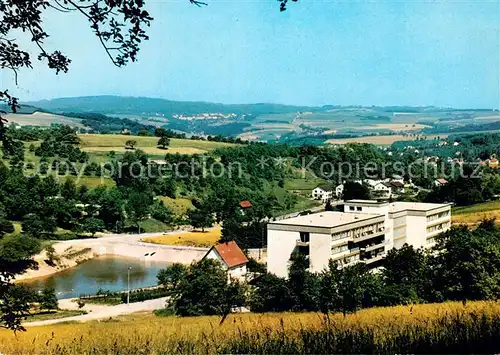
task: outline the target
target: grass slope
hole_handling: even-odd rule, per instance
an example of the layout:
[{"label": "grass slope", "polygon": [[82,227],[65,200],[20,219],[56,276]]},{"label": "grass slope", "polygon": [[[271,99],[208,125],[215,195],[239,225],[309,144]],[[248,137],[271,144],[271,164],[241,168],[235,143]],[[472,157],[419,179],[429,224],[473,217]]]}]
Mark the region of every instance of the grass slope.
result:
[{"label": "grass slope", "polygon": [[165,196],[161,196],[160,199],[164,204],[164,205],[172,210],[172,212],[177,216],[175,217],[181,218],[185,217],[187,213],[189,210],[194,208],[194,207],[190,199],[184,198],[175,198],[175,199]]},{"label": "grass slope", "polygon": [[500,223],[500,201],[491,201],[483,203],[477,204],[471,206],[461,207],[454,208],[452,212],[452,223],[459,224],[465,224],[474,225],[480,222],[485,219],[496,218],[497,223]]},{"label": "grass slope", "polygon": [[28,328],[27,332],[15,333],[0,329],[0,352],[12,354],[112,354],[232,353],[364,353],[498,352],[500,348],[500,302],[468,302],[465,308],[459,301],[441,304],[427,304],[367,309],[344,317],[340,314],[331,314],[328,319],[317,313],[281,313],[255,314],[251,313],[232,315],[221,325],[217,316],[179,318],[175,317],[156,317],[151,314],[138,314],[100,321],[81,323],[68,323]]}]

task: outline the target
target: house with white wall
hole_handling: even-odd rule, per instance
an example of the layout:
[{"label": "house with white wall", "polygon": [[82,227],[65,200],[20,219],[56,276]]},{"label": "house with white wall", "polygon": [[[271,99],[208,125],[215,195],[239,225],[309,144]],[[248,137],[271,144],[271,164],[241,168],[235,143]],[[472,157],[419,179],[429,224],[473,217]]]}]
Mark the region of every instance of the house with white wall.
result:
[{"label": "house with white wall", "polygon": [[391,187],[384,181],[377,181],[377,182],[373,184],[369,184],[370,190],[372,194],[376,197],[381,198],[389,198],[391,195]]},{"label": "house with white wall", "polygon": [[339,184],[341,185],[337,185],[335,189],[335,194],[337,198],[337,199],[341,199],[343,194],[344,188],[344,184]]},{"label": "house with white wall", "polygon": [[248,262],[248,260],[244,253],[234,241],[223,243],[211,247],[207,254],[203,258],[218,260],[221,264],[224,269],[228,271],[228,276],[235,279],[244,279],[246,275],[247,271],[246,265]]},{"label": "house with white wall", "polygon": [[332,186],[327,184],[321,184],[316,187],[316,188],[312,190],[312,198],[317,200],[321,200],[324,202],[333,198],[333,194],[334,190]]}]

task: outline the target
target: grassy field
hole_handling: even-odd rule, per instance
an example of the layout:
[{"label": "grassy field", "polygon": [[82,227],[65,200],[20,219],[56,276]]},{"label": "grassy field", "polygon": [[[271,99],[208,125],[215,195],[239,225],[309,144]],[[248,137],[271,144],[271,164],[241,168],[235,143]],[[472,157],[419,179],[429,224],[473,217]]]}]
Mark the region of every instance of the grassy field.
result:
[{"label": "grassy field", "polygon": [[81,124],[81,120],[76,118],[71,118],[63,116],[52,114],[40,112],[35,112],[32,114],[7,114],[6,117],[8,121],[12,123],[16,123],[22,126],[28,125],[33,126],[49,126],[53,124],[59,124],[68,125],[74,127],[85,127]]},{"label": "grassy field", "polygon": [[184,154],[201,154],[222,147],[230,147],[234,144],[215,142],[201,141],[186,139],[171,139],[170,146],[166,149],[161,149],[157,148],[158,137],[143,137],[123,135],[82,134],[80,134],[81,144],[81,149],[90,153],[95,153],[99,152],[103,153],[113,151],[117,153],[125,153],[125,143],[129,140],[135,140],[137,143],[136,149],[140,149],[149,155],[161,157],[168,153],[173,154],[177,153]]},{"label": "grassy field", "polygon": [[169,197],[163,196],[162,196],[158,198],[160,198],[166,207],[170,208],[175,215],[180,218],[184,217],[188,211],[194,207],[192,204],[191,200],[190,200],[186,198],[176,198],[174,199]]},{"label": "grassy field", "polygon": [[223,324],[219,325],[220,317],[157,317],[151,314],[138,314],[105,320],[82,323],[68,323],[28,328],[28,332],[16,333],[0,330],[0,352],[11,354],[109,354],[232,353],[424,353],[457,352],[496,353],[500,348],[500,302],[468,302],[466,306],[457,302],[366,309],[350,315],[332,314],[328,318],[318,313],[292,313],[244,314],[230,315]]},{"label": "grassy field", "polygon": [[165,232],[173,230],[172,229],[172,228],[164,223],[155,219],[151,218],[147,219],[139,222],[139,224],[143,233]]},{"label": "grassy field", "polygon": [[172,234],[165,236],[161,236],[148,238],[144,238],[142,241],[150,243],[158,244],[171,245],[188,246],[199,247],[209,247],[214,245],[220,240],[221,234],[221,230],[218,226],[204,232],[189,232],[178,234]]},{"label": "grassy field", "polygon": [[397,132],[402,131],[407,131],[422,130],[422,129],[430,127],[431,126],[421,124],[411,123],[405,124],[392,123],[388,124],[376,124],[372,127],[376,128],[386,129]]},{"label": "grassy field", "polygon": [[[369,136],[352,138],[332,139],[326,141],[326,143],[333,144],[361,143],[369,143],[377,145],[390,145],[397,141],[412,141],[416,139],[415,135],[410,136],[404,135],[377,135],[375,136]],[[445,138],[449,135],[445,134],[440,134],[438,135],[428,135],[424,137],[429,140],[435,139],[436,137]]]},{"label": "grassy field", "polygon": [[288,190],[306,190],[308,193],[308,195],[311,195],[311,190],[312,190],[318,186],[319,184],[324,183],[324,180],[319,178],[309,178],[309,177],[305,179],[300,178],[294,179],[290,179],[285,181],[285,188]]},{"label": "grassy field", "polygon": [[470,206],[454,208],[452,212],[452,223],[459,224],[465,224],[474,225],[480,222],[485,219],[496,218],[496,222],[500,224],[500,201],[490,201],[488,202],[482,203]]}]

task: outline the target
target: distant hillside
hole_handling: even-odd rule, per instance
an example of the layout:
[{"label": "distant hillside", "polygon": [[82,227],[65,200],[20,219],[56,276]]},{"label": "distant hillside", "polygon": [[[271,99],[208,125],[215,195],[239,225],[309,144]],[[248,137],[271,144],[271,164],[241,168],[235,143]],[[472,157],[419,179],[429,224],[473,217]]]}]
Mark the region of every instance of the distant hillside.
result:
[{"label": "distant hillside", "polygon": [[77,118],[67,117],[55,114],[48,113],[36,111],[32,113],[18,113],[14,114],[10,113],[2,117],[7,119],[9,123],[13,123],[17,124],[21,126],[50,126],[54,124],[67,125],[78,128],[85,128],[84,124],[82,124],[82,120]]},{"label": "distant hillside", "polygon": [[311,107],[284,105],[268,103],[246,104],[239,104],[229,105],[217,103],[181,101],[173,101],[157,98],[135,97],[107,96],[88,96],[84,97],[60,98],[49,100],[44,100],[33,102],[29,102],[28,104],[39,107],[52,112],[96,112],[104,114],[122,114],[145,115],[152,115],[160,113],[166,116],[170,116],[174,114],[189,115],[212,112],[227,114],[233,113],[239,115],[245,114],[253,115],[287,113],[301,111],[315,111],[321,109],[318,107]]},{"label": "distant hillside", "polygon": [[[44,110],[38,107],[27,104],[22,104],[20,108],[18,108],[17,113],[20,114],[31,114],[35,112],[44,112]],[[4,111],[8,113],[12,113],[11,107],[5,104],[0,104],[0,111]]]},{"label": "distant hillside", "polygon": [[25,107],[33,106],[50,113],[81,119],[83,124],[97,133],[116,133],[125,128],[134,133],[144,129],[151,131],[158,126],[188,135],[209,136],[221,136],[253,141],[276,142],[295,144],[323,144],[332,139],[380,136],[394,138],[411,134],[432,134],[484,130],[497,130],[500,123],[500,114],[497,110],[479,109],[458,110],[451,108],[424,106],[419,107],[401,106],[378,107],[374,106],[337,106],[331,105],[308,107],[267,103],[245,104],[227,104],[191,101],[174,101],[157,98],[109,96],[89,96],[83,97],[61,98],[24,103]]}]

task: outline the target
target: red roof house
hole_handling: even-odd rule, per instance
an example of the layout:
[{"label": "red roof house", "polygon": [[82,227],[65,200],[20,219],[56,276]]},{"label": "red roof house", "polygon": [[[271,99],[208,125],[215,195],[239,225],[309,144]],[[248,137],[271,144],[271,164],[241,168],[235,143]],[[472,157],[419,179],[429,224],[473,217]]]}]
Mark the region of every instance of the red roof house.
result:
[{"label": "red roof house", "polygon": [[246,200],[240,202],[240,207],[245,209],[248,208],[252,207],[252,203],[250,201]]},{"label": "red roof house", "polygon": [[445,179],[443,178],[439,178],[434,181],[435,186],[437,186],[437,187],[446,185],[449,182]]},{"label": "red roof house", "polygon": [[220,261],[231,277],[236,278],[241,278],[245,276],[246,272],[246,264],[248,260],[244,253],[239,247],[235,241],[228,242],[216,245],[211,248],[203,258],[215,259]]}]

